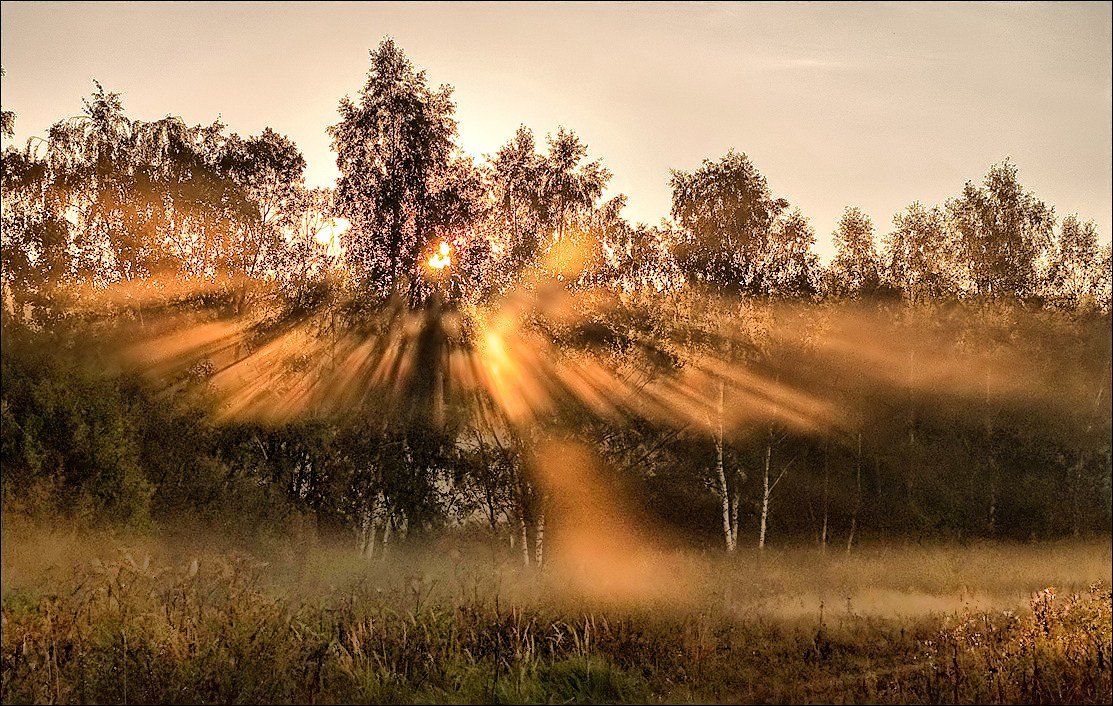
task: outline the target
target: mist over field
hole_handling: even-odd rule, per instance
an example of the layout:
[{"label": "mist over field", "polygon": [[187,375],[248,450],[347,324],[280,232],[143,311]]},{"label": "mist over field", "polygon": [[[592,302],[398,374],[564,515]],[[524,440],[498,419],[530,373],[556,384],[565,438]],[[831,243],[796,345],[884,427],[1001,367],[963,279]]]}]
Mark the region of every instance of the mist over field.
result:
[{"label": "mist over field", "polygon": [[389,35],[371,49],[365,80],[342,98],[328,132],[339,176],[331,187],[308,186],[306,157],[292,139],[269,127],[245,137],[223,123],[133,117],[126,96],[96,81],[79,115],[58,119],[43,137],[12,145],[21,106],[4,103],[0,579],[0,699],[5,703],[356,703],[639,702],[1108,703],[1113,696],[1113,446],[1113,262],[1107,236],[1083,214],[1063,213],[1026,185],[1024,165],[1001,159],[936,203],[915,200],[882,222],[848,204],[831,235],[831,257],[819,258],[813,221],[744,151],[731,149],[666,174],[672,209],[656,226],[628,220],[609,163],[567,125],[543,135],[523,124],[482,159],[465,150],[452,85],[437,85]]}]

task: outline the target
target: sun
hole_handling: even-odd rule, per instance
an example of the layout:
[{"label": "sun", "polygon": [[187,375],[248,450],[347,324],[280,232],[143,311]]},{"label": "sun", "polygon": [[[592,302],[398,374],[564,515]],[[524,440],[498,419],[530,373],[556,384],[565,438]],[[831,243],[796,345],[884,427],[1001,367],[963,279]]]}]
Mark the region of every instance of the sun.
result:
[{"label": "sun", "polygon": [[441,241],[436,251],[433,252],[428,259],[426,264],[430,267],[436,270],[442,270],[452,264],[451,253],[452,249],[448,242]]},{"label": "sun", "polygon": [[338,241],[340,237],[350,229],[351,225],[346,218],[335,217],[330,219],[314,234],[314,238],[317,243],[324,246],[330,245]]}]

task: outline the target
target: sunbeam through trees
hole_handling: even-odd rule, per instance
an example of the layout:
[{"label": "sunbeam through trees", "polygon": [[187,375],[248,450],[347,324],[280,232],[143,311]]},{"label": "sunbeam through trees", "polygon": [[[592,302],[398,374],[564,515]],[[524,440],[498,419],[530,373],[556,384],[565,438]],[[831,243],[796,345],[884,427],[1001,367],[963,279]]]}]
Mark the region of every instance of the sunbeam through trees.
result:
[{"label": "sunbeam through trees", "polygon": [[[3,150],[3,309],[4,701],[371,701],[626,700],[1109,701],[1111,638],[1108,581],[1111,508],[1111,252],[1092,221],[1056,209],[1023,184],[1023,166],[1005,158],[934,204],[915,200],[883,223],[849,204],[833,232],[834,257],[819,259],[813,223],[747,153],[733,149],[667,175],[672,211],[656,225],[632,222],[590,137],[566,125],[545,136],[522,124],[494,154],[476,157],[462,149],[452,85],[437,85],[388,37],[327,129],[340,175],[333,188],[308,186],[300,147],[270,127],[243,137],[221,123],[132,117],[127,96],[95,81],[79,115],[58,120],[43,137]],[[50,540],[61,566],[86,541],[142,546],[45,599],[24,599],[38,564],[8,542],[33,546],[42,524],[80,533]],[[1068,568],[992,583],[993,566],[1034,560],[1040,550],[1084,555]],[[1053,580],[1075,588],[1073,597],[1036,593],[1025,613],[991,613],[1003,601],[1025,600]],[[966,547],[987,569],[937,569],[948,547]],[[246,672],[240,684],[190,677],[192,666]],[[330,562],[331,590],[307,583],[308,562]],[[900,612],[935,590],[967,601]],[[3,133],[10,138],[21,106],[5,104]],[[877,644],[874,673],[854,660]],[[751,616],[787,621],[786,636]]]}]

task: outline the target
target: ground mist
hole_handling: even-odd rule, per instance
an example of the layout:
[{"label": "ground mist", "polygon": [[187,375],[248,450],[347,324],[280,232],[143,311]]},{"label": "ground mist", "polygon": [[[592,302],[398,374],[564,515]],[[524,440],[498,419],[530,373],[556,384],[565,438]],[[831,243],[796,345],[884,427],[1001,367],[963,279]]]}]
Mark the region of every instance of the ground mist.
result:
[{"label": "ground mist", "polygon": [[369,563],[348,546],[315,540],[249,543],[193,534],[179,537],[43,527],[7,513],[3,522],[3,702],[643,702],[1109,702],[1111,685],[1110,553],[1108,540],[1029,544],[880,544],[824,553],[812,547],[742,552],[731,558],[694,553],[672,555],[670,569],[685,587],[683,594],[587,591],[558,568],[539,572],[518,566],[513,552],[481,541],[449,540],[397,549],[386,558]]}]

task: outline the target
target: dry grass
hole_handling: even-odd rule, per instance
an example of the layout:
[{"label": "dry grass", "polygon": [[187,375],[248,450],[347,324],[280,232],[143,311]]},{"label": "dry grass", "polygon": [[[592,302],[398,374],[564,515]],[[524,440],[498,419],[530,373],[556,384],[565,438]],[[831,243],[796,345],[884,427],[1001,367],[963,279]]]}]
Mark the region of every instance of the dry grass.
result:
[{"label": "dry grass", "polygon": [[1110,702],[1111,629],[1109,584],[1110,544],[1103,542],[1028,546],[999,545],[914,547],[880,546],[822,557],[812,548],[731,557],[677,557],[693,589],[684,601],[666,601],[658,595],[622,603],[563,590],[559,577],[519,570],[510,557],[484,547],[431,547],[370,565],[342,547],[308,543],[252,548],[252,553],[195,541],[157,542],[149,538],[46,530],[13,523],[6,515],[3,541],[3,702],[615,702],[638,701],[857,702]]}]

